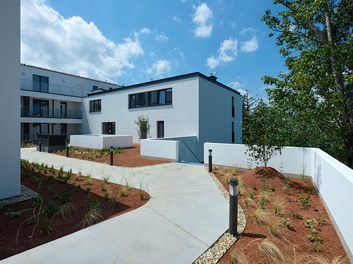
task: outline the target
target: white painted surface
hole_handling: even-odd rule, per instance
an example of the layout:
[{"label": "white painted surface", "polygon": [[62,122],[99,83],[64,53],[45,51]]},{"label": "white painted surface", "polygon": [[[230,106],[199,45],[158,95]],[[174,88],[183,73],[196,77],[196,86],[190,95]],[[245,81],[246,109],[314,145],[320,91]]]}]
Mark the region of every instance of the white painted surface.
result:
[{"label": "white painted surface", "polygon": [[174,161],[178,161],[179,155],[178,141],[169,140],[147,139],[143,139],[142,141],[141,139],[140,151],[140,155],[144,157],[154,158],[159,159],[164,159]]},{"label": "white painted surface", "polygon": [[[335,224],[348,252],[350,259],[353,260],[352,251],[353,253],[353,240],[352,229],[353,209],[351,204],[353,200],[353,170],[348,167],[323,151],[315,148],[303,148],[287,147],[282,150],[282,155],[277,155],[270,160],[268,165],[275,168],[283,173],[300,175],[302,174],[311,177],[319,192]],[[205,163],[208,162],[208,150],[212,148],[212,154],[213,164],[227,166],[236,166],[242,168],[254,168],[257,164],[251,160],[249,156],[245,153],[246,149],[246,145],[206,143],[204,145],[204,153]]]},{"label": "white painted surface", "polygon": [[1,125],[0,134],[1,155],[0,170],[0,199],[18,195],[20,194],[20,93],[19,95],[20,79],[19,73],[20,65],[20,0],[0,0],[0,32],[1,36],[0,47],[0,78],[1,82],[0,87],[0,121]]},{"label": "white painted surface", "polygon": [[132,147],[133,145],[133,141],[132,136],[126,135],[71,135],[70,138],[70,146],[80,147],[84,148],[103,149],[108,149],[111,145],[115,148],[125,148]]}]

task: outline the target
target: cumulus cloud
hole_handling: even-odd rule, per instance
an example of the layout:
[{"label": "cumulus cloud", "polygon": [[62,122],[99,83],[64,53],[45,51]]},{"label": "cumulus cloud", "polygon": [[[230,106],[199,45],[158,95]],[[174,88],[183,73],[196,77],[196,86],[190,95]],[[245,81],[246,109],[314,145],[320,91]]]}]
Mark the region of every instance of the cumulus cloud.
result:
[{"label": "cumulus cloud", "polygon": [[193,22],[195,23],[197,27],[194,32],[195,37],[204,37],[202,38],[210,37],[212,32],[213,26],[209,21],[213,16],[213,13],[206,3],[201,3],[196,9],[196,10],[193,17]]},{"label": "cumulus cloud", "polygon": [[146,73],[147,72],[149,74],[154,75],[158,77],[160,77],[164,74],[170,71],[171,69],[170,62],[166,60],[160,60],[153,64],[151,68],[147,69]]},{"label": "cumulus cloud", "polygon": [[[143,55],[143,50],[136,34],[133,39],[125,37],[121,43],[116,43],[106,38],[93,22],[87,22],[78,16],[66,18],[50,7],[42,0],[27,0],[21,2],[21,62],[24,63],[62,71],[87,77],[110,81],[122,75],[125,70],[135,68],[131,58]],[[145,28],[140,31],[141,34],[148,34],[150,29]]]},{"label": "cumulus cloud", "polygon": [[258,48],[258,41],[256,36],[253,36],[250,40],[241,42],[241,51],[246,52],[253,52],[257,50]]},{"label": "cumulus cloud", "polygon": [[237,54],[237,50],[238,40],[230,38],[222,42],[218,51],[218,56],[216,57],[213,55],[207,58],[207,63],[208,67],[212,69],[220,65],[230,62],[234,60]]}]

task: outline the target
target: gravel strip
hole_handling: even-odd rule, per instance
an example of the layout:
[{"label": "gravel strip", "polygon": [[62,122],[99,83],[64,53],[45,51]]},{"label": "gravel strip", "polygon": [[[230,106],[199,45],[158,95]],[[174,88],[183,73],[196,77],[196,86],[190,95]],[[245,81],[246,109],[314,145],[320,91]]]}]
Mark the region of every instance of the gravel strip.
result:
[{"label": "gravel strip", "polygon": [[16,196],[0,200],[0,205],[7,205],[23,201],[28,200],[39,195],[39,194],[28,188],[23,185],[21,185],[21,195]]},{"label": "gravel strip", "polygon": [[[228,233],[224,233],[213,245],[202,254],[199,258],[194,261],[195,264],[213,264],[217,263],[232,245],[236,242],[239,237],[235,237]],[[246,220],[245,215],[242,208],[238,204],[238,233],[241,234],[245,230],[246,224]],[[218,180],[213,173],[208,173],[214,181],[227,201],[229,202],[229,193]]]}]

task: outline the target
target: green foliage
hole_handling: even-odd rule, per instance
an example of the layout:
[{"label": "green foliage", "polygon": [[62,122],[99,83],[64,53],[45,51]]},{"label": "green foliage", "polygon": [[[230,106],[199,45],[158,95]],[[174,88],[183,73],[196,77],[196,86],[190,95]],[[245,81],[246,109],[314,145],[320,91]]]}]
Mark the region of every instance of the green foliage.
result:
[{"label": "green foliage", "polygon": [[274,108],[267,105],[261,100],[254,110],[249,114],[246,124],[242,124],[247,127],[246,128],[248,134],[244,142],[247,146],[247,152],[252,158],[260,163],[265,167],[267,167],[268,162],[271,158],[273,156],[278,153],[281,153],[282,145],[283,140],[281,138],[282,134],[277,132],[283,126],[281,118],[277,114]]},{"label": "green foliage", "polygon": [[280,6],[278,14],[274,14],[267,9],[262,19],[272,31],[270,36],[275,36],[281,53],[285,59],[285,64],[288,69],[288,73],[280,73],[277,77],[269,76],[263,77],[264,83],[271,86],[267,89],[270,101],[275,108],[277,113],[286,121],[279,133],[286,135],[282,139],[281,144],[286,145],[308,147],[319,147],[349,165],[353,168],[353,124],[352,120],[353,112],[353,40],[351,19],[353,15],[353,5],[351,0],[301,1],[290,0],[286,1],[273,0],[273,4]]},{"label": "green foliage", "polygon": [[310,208],[310,204],[309,203],[310,199],[310,195],[306,195],[302,194],[300,195],[300,199],[299,199],[304,209],[307,210]]},{"label": "green foliage", "polygon": [[143,115],[139,115],[135,121],[135,123],[137,126],[137,130],[139,138],[140,139],[146,139],[150,134],[150,126],[149,119],[148,117]]},{"label": "green foliage", "polygon": [[89,226],[97,222],[101,219],[103,218],[103,212],[100,203],[97,201],[95,201],[91,203],[86,210],[84,217],[81,222],[82,227],[84,228],[87,226]]}]

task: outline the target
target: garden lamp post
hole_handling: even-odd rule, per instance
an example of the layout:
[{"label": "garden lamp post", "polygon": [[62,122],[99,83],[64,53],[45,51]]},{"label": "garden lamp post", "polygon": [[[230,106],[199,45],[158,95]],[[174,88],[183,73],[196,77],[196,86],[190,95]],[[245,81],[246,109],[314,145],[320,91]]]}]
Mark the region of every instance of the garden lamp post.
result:
[{"label": "garden lamp post", "polygon": [[110,166],[114,165],[113,164],[113,153],[114,149],[113,146],[110,146]]},{"label": "garden lamp post", "polygon": [[237,232],[238,212],[238,179],[236,178],[232,178],[230,181],[230,188],[229,192],[230,198],[230,203],[229,222],[229,233],[234,236],[237,236]]},{"label": "garden lamp post", "polygon": [[212,172],[212,149],[207,150],[209,151],[209,158],[208,160],[209,170],[207,171]]}]

